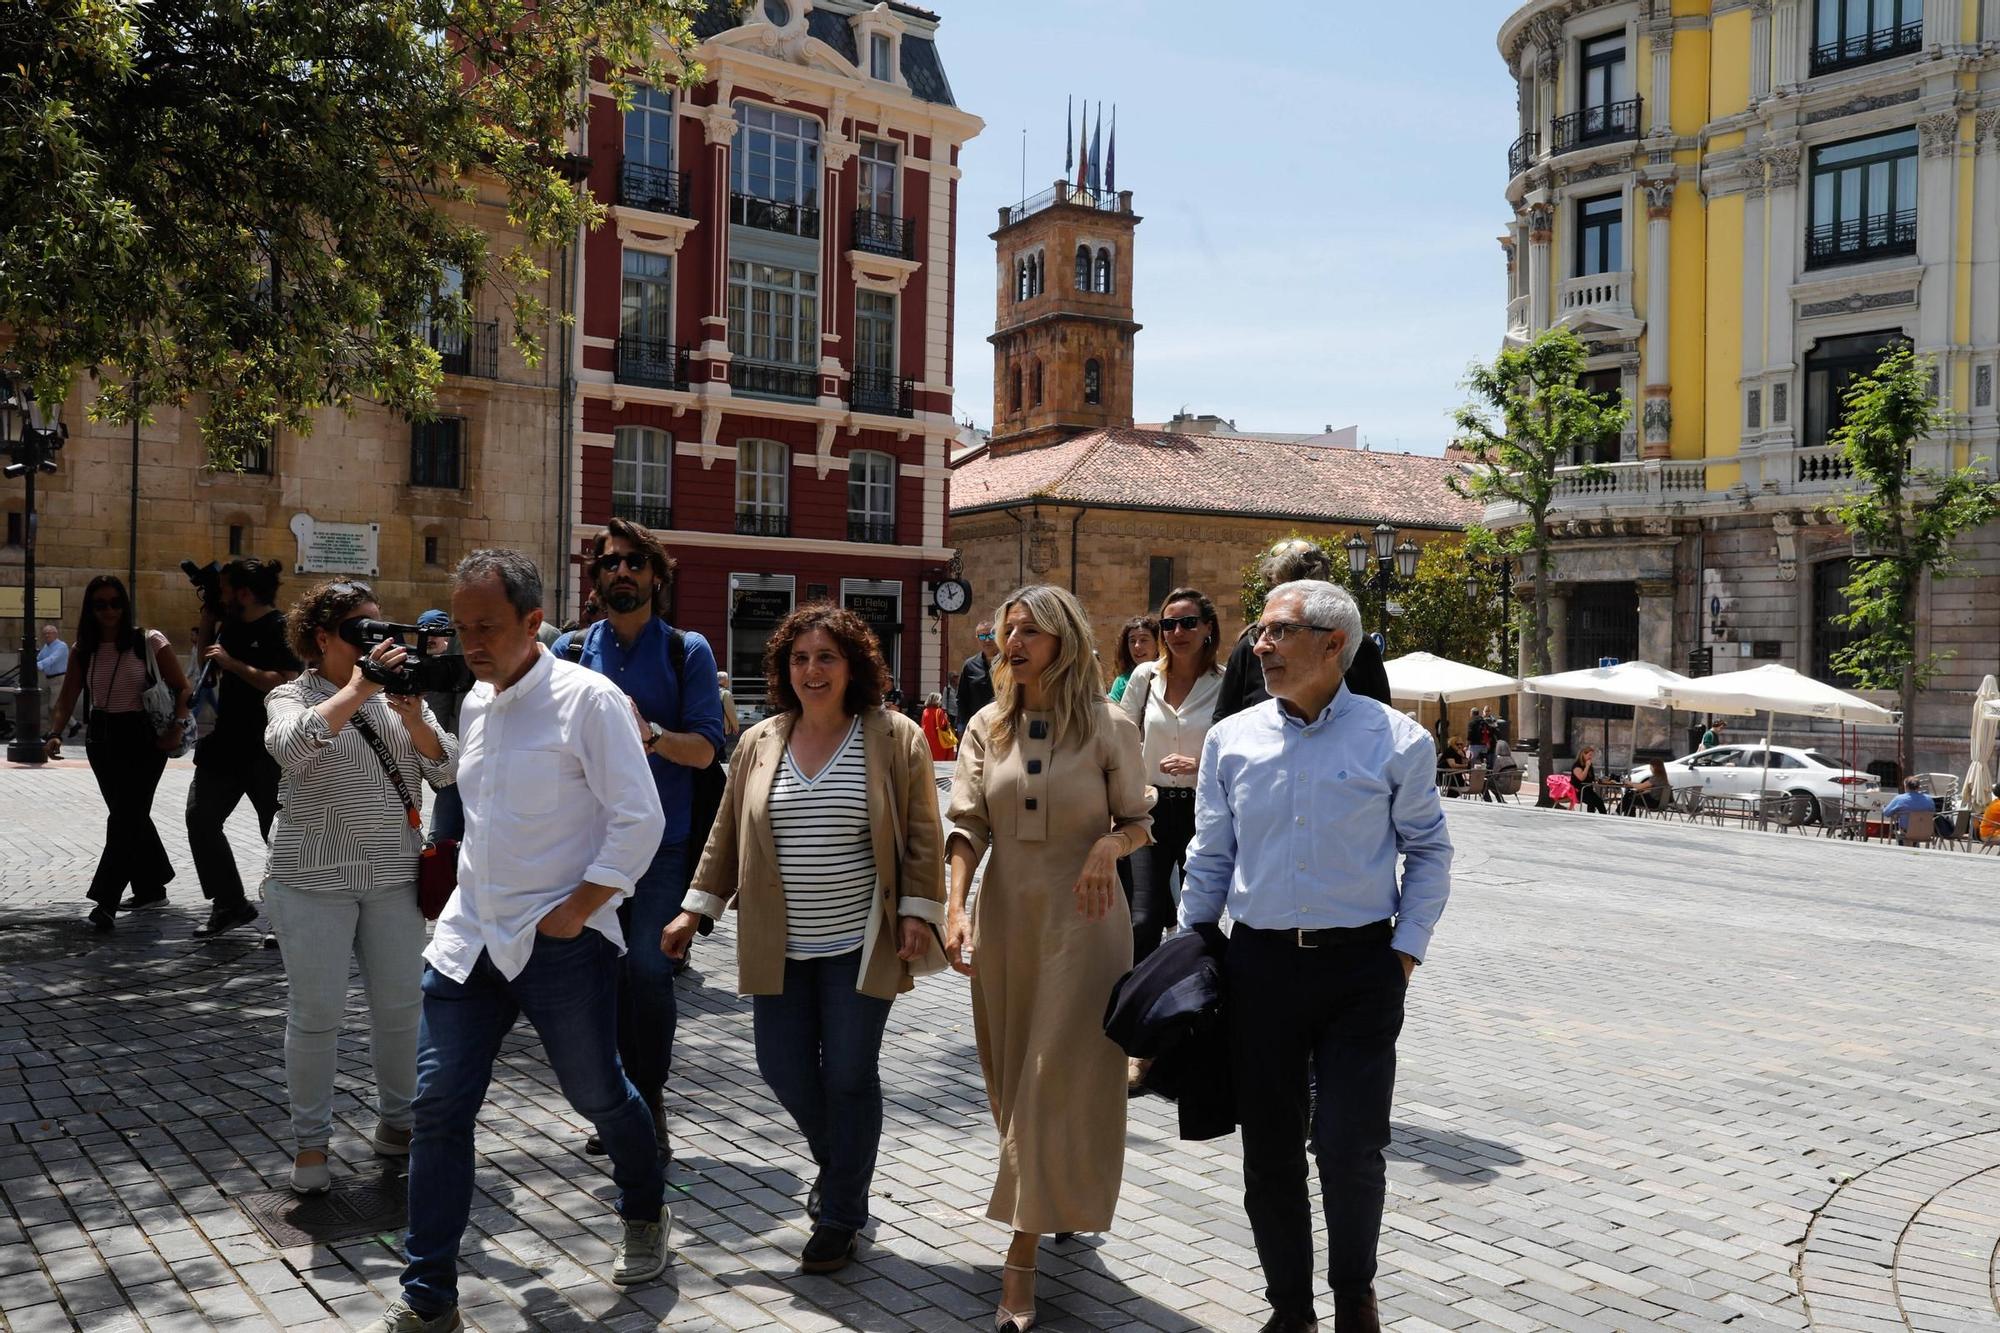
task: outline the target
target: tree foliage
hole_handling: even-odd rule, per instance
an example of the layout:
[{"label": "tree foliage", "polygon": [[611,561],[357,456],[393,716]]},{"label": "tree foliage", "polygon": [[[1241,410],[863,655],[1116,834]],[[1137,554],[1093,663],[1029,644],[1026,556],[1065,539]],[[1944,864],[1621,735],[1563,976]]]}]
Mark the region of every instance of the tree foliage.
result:
[{"label": "tree foliage", "polygon": [[[512,310],[515,344],[532,359],[550,313],[533,288],[547,276],[541,256],[601,219],[602,209],[566,172],[565,134],[585,114],[584,77],[593,64],[623,100],[635,85],[694,81],[687,0],[21,0],[0,13],[0,327],[12,332],[11,358],[45,401],[62,399],[86,371],[100,380],[93,414],[120,421],[199,396],[212,461],[229,466],[278,427],[309,432],[313,411],[366,398],[419,413],[430,405],[441,367],[421,323],[465,324],[464,303],[438,296],[454,268],[470,290],[491,283]],[[468,208],[481,191],[501,195],[521,245],[496,254]]]},{"label": "tree foliage", "polygon": [[1931,383],[1932,362],[1898,346],[1868,375],[1857,377],[1843,395],[1844,418],[1832,436],[1861,486],[1830,509],[1869,552],[1854,561],[1850,580],[1843,590],[1850,608],[1833,621],[1857,636],[1833,656],[1832,667],[1863,689],[1898,690],[1903,714],[1901,758],[1905,773],[1914,771],[1914,709],[1916,697],[1944,659],[1943,653],[1918,654],[1917,601],[1924,577],[1948,578],[1958,570],[1953,544],[1958,535],[2000,517],[2000,489],[1972,467],[1947,471],[1915,467],[1912,448],[1942,425]]}]

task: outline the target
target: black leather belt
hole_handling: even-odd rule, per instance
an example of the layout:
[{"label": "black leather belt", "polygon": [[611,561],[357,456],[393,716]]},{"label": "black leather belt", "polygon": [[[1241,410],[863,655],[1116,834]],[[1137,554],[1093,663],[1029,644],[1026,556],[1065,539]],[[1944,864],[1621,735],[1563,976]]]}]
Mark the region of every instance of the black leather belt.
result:
[{"label": "black leather belt", "polygon": [[1371,936],[1387,940],[1392,934],[1392,923],[1388,918],[1352,928],[1282,929],[1275,930],[1254,928],[1238,923],[1232,933],[1247,933],[1251,936],[1294,945],[1302,950],[1370,942]]}]

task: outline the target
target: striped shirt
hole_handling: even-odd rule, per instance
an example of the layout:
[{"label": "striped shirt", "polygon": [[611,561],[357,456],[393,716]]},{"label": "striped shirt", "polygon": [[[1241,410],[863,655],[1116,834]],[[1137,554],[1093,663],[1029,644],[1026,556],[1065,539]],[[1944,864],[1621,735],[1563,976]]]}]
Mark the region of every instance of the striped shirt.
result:
[{"label": "striped shirt", "polygon": [[785,891],[788,960],[837,956],[861,947],[876,901],[877,889],[861,721],[856,718],[837,752],[817,776],[809,780],[797,766],[788,747],[774,780],[769,809],[780,879]]}]

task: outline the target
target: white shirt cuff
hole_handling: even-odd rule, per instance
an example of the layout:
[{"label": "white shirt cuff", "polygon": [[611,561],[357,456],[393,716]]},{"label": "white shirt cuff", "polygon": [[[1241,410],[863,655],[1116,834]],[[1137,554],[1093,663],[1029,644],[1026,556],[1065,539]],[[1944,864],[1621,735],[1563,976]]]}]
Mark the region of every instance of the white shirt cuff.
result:
[{"label": "white shirt cuff", "polygon": [[917,918],[932,925],[941,926],[945,918],[945,903],[937,900],[919,897],[906,896],[899,898],[897,908],[898,916]]},{"label": "white shirt cuff", "polygon": [[726,908],[725,900],[709,892],[691,890],[684,895],[681,910],[704,916],[718,921]]}]

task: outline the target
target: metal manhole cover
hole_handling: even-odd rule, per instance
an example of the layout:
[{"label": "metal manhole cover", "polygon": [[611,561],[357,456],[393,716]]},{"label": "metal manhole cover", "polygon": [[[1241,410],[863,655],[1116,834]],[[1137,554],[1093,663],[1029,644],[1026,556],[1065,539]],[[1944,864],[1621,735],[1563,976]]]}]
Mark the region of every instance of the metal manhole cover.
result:
[{"label": "metal manhole cover", "polygon": [[279,1248],[290,1248],[367,1237],[390,1232],[401,1232],[406,1222],[406,1180],[399,1175],[386,1174],[365,1180],[339,1180],[328,1194],[301,1198],[286,1188],[238,1196],[235,1201]]},{"label": "metal manhole cover", "polygon": [[0,921],[0,964],[34,963],[78,956],[88,952],[100,937],[93,937],[80,919],[59,918],[52,919]]}]

